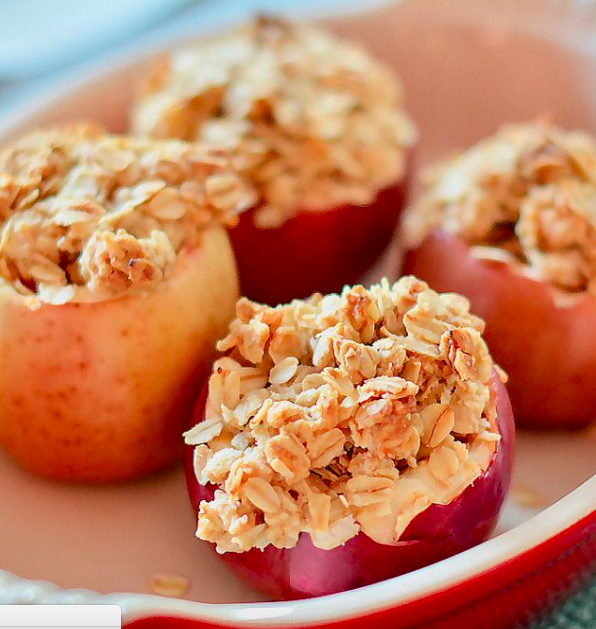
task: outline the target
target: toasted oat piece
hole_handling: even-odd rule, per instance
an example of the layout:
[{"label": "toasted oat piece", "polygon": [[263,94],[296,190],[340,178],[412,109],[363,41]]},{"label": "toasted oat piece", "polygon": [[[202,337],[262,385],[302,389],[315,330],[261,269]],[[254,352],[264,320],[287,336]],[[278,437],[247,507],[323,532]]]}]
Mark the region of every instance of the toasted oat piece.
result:
[{"label": "toasted oat piece", "polygon": [[152,576],[150,583],[150,589],[151,593],[161,596],[180,598],[186,594],[190,586],[189,580],[182,576],[173,574],[161,573],[157,573]]}]

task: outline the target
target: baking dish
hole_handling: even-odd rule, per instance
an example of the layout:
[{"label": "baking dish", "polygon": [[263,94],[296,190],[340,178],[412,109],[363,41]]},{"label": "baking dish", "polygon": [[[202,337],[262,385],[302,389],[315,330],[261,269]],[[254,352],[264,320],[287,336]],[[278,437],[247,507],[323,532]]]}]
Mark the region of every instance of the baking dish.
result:
[{"label": "baking dish", "polygon": [[[194,524],[180,469],[131,485],[86,488],[55,485],[26,476],[0,455],[0,498],[4,515],[0,524],[0,603],[80,602],[121,604],[124,624],[140,628],[197,626],[306,627],[310,626],[377,627],[514,627],[547,610],[588,576],[596,562],[596,478],[591,478],[596,450],[596,434],[593,429],[580,433],[560,434],[520,433],[517,470],[511,495],[495,537],[476,548],[422,570],[361,589],[329,597],[281,604],[265,602],[239,584],[206,546],[193,539]],[[348,16],[319,9],[311,14],[337,32],[353,38],[396,66],[407,87],[410,107],[421,128],[422,142],[417,154],[418,166],[493,132],[500,123],[550,115],[560,125],[596,131],[596,115],[593,110],[596,63],[595,14],[593,6],[586,2],[490,0],[408,0],[371,8],[364,4]],[[1,140],[34,126],[83,118],[95,119],[116,131],[124,129],[136,73],[158,50],[219,27],[214,23],[186,29],[176,39],[103,62],[23,107],[0,125]],[[161,572],[182,576],[190,582],[184,600],[149,595],[151,580]]]}]

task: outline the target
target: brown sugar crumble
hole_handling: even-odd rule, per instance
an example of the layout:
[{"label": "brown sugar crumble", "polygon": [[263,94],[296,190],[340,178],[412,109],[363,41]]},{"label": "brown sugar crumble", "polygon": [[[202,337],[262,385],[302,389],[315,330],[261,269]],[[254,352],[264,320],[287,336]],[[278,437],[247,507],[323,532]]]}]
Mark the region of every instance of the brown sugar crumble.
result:
[{"label": "brown sugar crumble", "polygon": [[438,228],[455,235],[471,246],[471,252],[475,257],[509,265],[517,271],[532,278],[549,282],[563,305],[565,295],[588,293],[596,294],[596,141],[584,132],[568,132],[550,124],[532,123],[505,126],[493,136],[483,140],[465,152],[428,170],[423,180],[424,190],[418,202],[407,211],[404,226],[405,241],[408,247],[415,247],[430,233]]},{"label": "brown sugar crumble", "polygon": [[198,246],[203,230],[217,223],[234,223],[238,212],[251,203],[252,196],[223,153],[178,141],[143,140],[111,135],[94,126],[82,124],[31,133],[0,152],[0,281],[25,296],[34,296],[37,301],[57,305],[69,302],[101,300],[120,296],[131,290],[149,288],[168,278],[178,253],[183,249]]},{"label": "brown sugar crumble", "polygon": [[395,543],[415,517],[432,504],[448,504],[487,469],[500,438],[496,424],[496,403],[491,385],[495,367],[482,338],[483,322],[470,313],[467,299],[453,294],[438,294],[411,276],[390,285],[386,280],[367,289],[361,286],[346,287],[341,295],[315,295],[309,299],[271,308],[241,298],[227,337],[217,345],[223,356],[215,363],[209,384],[205,418],[185,435],[187,443],[195,446],[195,471],[199,483],[216,485],[214,499],[200,503],[197,537],[215,543],[219,552],[241,552],[271,544],[279,548],[294,547],[301,533],[308,533],[316,547],[330,550],[362,532],[380,543]]},{"label": "brown sugar crumble", "polygon": [[234,31],[173,52],[155,64],[132,114],[132,124],[136,133],[163,138],[199,139],[226,147],[241,158],[245,173],[258,193],[259,206],[255,216],[255,223],[262,228],[279,226],[302,209],[314,211],[345,204],[367,205],[372,202],[379,191],[400,181],[405,173],[407,151],[417,140],[416,130],[404,107],[403,89],[391,69],[358,47],[311,26],[291,23],[272,18],[261,18]]}]

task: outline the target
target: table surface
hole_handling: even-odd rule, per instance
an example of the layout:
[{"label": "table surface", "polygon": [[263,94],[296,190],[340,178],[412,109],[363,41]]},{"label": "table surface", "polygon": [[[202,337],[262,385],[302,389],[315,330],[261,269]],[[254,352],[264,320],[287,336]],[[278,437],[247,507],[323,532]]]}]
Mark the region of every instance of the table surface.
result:
[{"label": "table surface", "polygon": [[596,629],[596,576],[584,590],[573,596],[569,600],[553,613],[539,623],[534,625],[532,629]]}]

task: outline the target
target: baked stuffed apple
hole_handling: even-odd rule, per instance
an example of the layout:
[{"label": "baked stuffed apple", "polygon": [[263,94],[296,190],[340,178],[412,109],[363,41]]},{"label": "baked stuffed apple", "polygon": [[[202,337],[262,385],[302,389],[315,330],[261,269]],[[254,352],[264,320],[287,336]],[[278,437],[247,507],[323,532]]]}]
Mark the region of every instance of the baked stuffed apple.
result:
[{"label": "baked stuffed apple", "polygon": [[181,454],[180,432],[187,426],[196,398],[197,383],[209,372],[216,340],[224,333],[234,312],[238,288],[234,258],[224,226],[248,200],[248,192],[222,155],[177,141],[140,140],[108,135],[91,125],[35,132],[0,153],[0,445],[23,467],[49,478],[72,481],[114,481],[132,478],[165,467]]},{"label": "baked stuffed apple", "polygon": [[403,270],[417,274],[437,290],[458,292],[469,298],[473,309],[487,324],[485,338],[493,355],[510,376],[508,385],[517,422],[536,428],[563,428],[584,426],[596,417],[596,142],[584,132],[569,132],[547,124],[509,125],[465,152],[428,171],[420,201],[408,211],[404,232],[408,252]]},{"label": "baked stuffed apple", "polygon": [[480,543],[493,530],[510,481],[514,442],[513,418],[508,396],[482,337],[483,322],[469,312],[467,299],[453,294],[439,295],[411,276],[391,285],[386,281],[367,290],[361,286],[346,287],[341,295],[320,296],[272,308],[241,299],[228,335],[217,345],[223,356],[217,360],[196,412],[197,423],[187,434],[187,476],[192,502],[198,514],[197,537],[213,544],[242,578],[274,598],[295,598],[329,594],[368,584],[422,567]]},{"label": "baked stuffed apple", "polygon": [[344,284],[356,282],[381,255],[390,242],[406,196],[409,151],[416,141],[416,131],[406,111],[402,87],[389,69],[356,46],[310,26],[293,24],[276,19],[261,18],[235,31],[174,52],[155,66],[131,115],[134,132],[160,138],[175,137],[187,140],[206,140],[228,148],[241,158],[243,171],[258,193],[255,204],[230,233],[238,264],[243,295],[272,305],[319,292],[340,291]]}]

